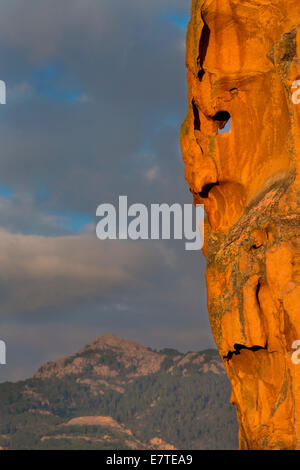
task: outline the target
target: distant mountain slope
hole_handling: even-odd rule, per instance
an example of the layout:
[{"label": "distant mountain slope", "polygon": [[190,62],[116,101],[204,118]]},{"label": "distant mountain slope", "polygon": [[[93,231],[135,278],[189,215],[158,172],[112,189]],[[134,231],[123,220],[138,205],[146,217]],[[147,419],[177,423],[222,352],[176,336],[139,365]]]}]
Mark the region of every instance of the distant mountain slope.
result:
[{"label": "distant mountain slope", "polygon": [[0,446],[5,449],[204,449],[237,449],[237,425],[234,407],[230,403],[230,386],[217,352],[213,350],[183,354],[175,350],[165,349],[157,352],[113,335],[103,335],[74,355],[46,364],[40,368],[33,378],[21,382],[0,384]]}]

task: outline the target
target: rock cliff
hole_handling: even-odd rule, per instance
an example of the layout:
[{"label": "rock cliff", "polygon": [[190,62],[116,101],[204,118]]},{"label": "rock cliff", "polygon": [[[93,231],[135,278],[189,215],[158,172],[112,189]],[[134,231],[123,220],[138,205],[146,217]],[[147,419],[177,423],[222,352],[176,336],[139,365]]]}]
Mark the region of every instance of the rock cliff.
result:
[{"label": "rock cliff", "polygon": [[181,130],[181,144],[186,171],[185,175],[196,204],[204,204],[206,211],[204,254],[207,258],[207,284],[209,316],[214,337],[232,385],[232,401],[237,406],[240,449],[300,449],[300,367],[292,359],[294,342],[300,339],[300,212],[299,172],[300,156],[300,7],[299,0],[193,0],[191,21],[188,28],[186,62],[188,73],[188,113]]}]

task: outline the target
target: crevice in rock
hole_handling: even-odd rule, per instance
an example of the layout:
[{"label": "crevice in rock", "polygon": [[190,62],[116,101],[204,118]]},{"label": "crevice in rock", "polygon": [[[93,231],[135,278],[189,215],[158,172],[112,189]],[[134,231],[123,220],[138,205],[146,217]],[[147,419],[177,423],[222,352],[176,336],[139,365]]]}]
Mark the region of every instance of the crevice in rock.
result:
[{"label": "crevice in rock", "polygon": [[253,244],[250,249],[253,250],[257,250],[263,246],[263,244]]},{"label": "crevice in rock", "polygon": [[256,294],[255,292],[256,298],[256,300],[259,307],[260,309],[260,305],[259,294],[261,288],[261,284],[260,281],[259,281],[256,288]]},{"label": "crevice in rock", "polygon": [[193,99],[192,103],[194,118],[194,130],[199,130],[200,132],[200,118],[198,109],[196,104],[194,100]]},{"label": "crevice in rock", "polygon": [[229,112],[223,110],[218,112],[211,118],[215,121],[219,121],[221,123],[223,122],[227,122],[231,117]]},{"label": "crevice in rock", "polygon": [[234,344],[234,351],[229,351],[227,355],[222,357],[224,358],[223,359],[228,361],[231,360],[234,355],[239,355],[242,350],[249,350],[255,352],[259,351],[260,350],[267,350],[267,343],[264,347],[256,345],[255,345],[251,347],[247,347],[243,345],[239,344]]},{"label": "crevice in rock", "polygon": [[202,191],[197,194],[202,198],[207,199],[209,195],[209,193],[213,187],[218,186],[219,186],[219,182],[214,182],[216,183],[212,183],[205,185],[202,189]]},{"label": "crevice in rock", "polygon": [[202,81],[205,72],[203,68],[204,61],[206,56],[210,38],[210,30],[207,24],[203,18],[203,15],[202,18],[204,25],[202,30],[200,39],[199,44],[199,51],[198,62],[199,68],[198,75],[199,81]]}]

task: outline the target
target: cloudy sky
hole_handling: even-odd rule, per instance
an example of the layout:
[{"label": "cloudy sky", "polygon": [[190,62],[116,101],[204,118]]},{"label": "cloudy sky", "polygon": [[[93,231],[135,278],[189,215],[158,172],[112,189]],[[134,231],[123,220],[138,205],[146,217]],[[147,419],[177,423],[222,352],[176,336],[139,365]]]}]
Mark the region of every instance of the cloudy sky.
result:
[{"label": "cloudy sky", "polygon": [[184,241],[100,241],[95,236],[96,208],[101,203],[117,203],[119,195],[128,195],[128,203],[192,203],[185,179],[179,144],[179,128],[186,112],[185,36],[191,0],[2,0],[0,19],[0,79],[7,83],[7,105],[0,105],[0,300],[0,338],[7,343],[7,366],[0,366],[0,381],[21,379],[30,376],[45,361],[73,353],[97,336],[110,332],[154,348],[173,347],[185,351],[213,346],[207,316],[204,277],[205,263],[202,252],[185,252]]}]

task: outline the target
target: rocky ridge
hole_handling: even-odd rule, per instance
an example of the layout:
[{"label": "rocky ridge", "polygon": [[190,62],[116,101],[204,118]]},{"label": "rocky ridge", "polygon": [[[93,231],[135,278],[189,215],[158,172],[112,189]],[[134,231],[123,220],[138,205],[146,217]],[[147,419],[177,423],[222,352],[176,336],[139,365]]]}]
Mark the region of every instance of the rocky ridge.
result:
[{"label": "rocky ridge", "polygon": [[134,342],[106,334],[101,336],[72,356],[49,362],[42,366],[32,378],[22,382],[0,384],[0,447],[7,449],[135,449],[232,448],[236,446],[237,431],[235,413],[229,402],[230,388],[222,362],[216,350],[183,353],[170,349],[156,351]]}]

